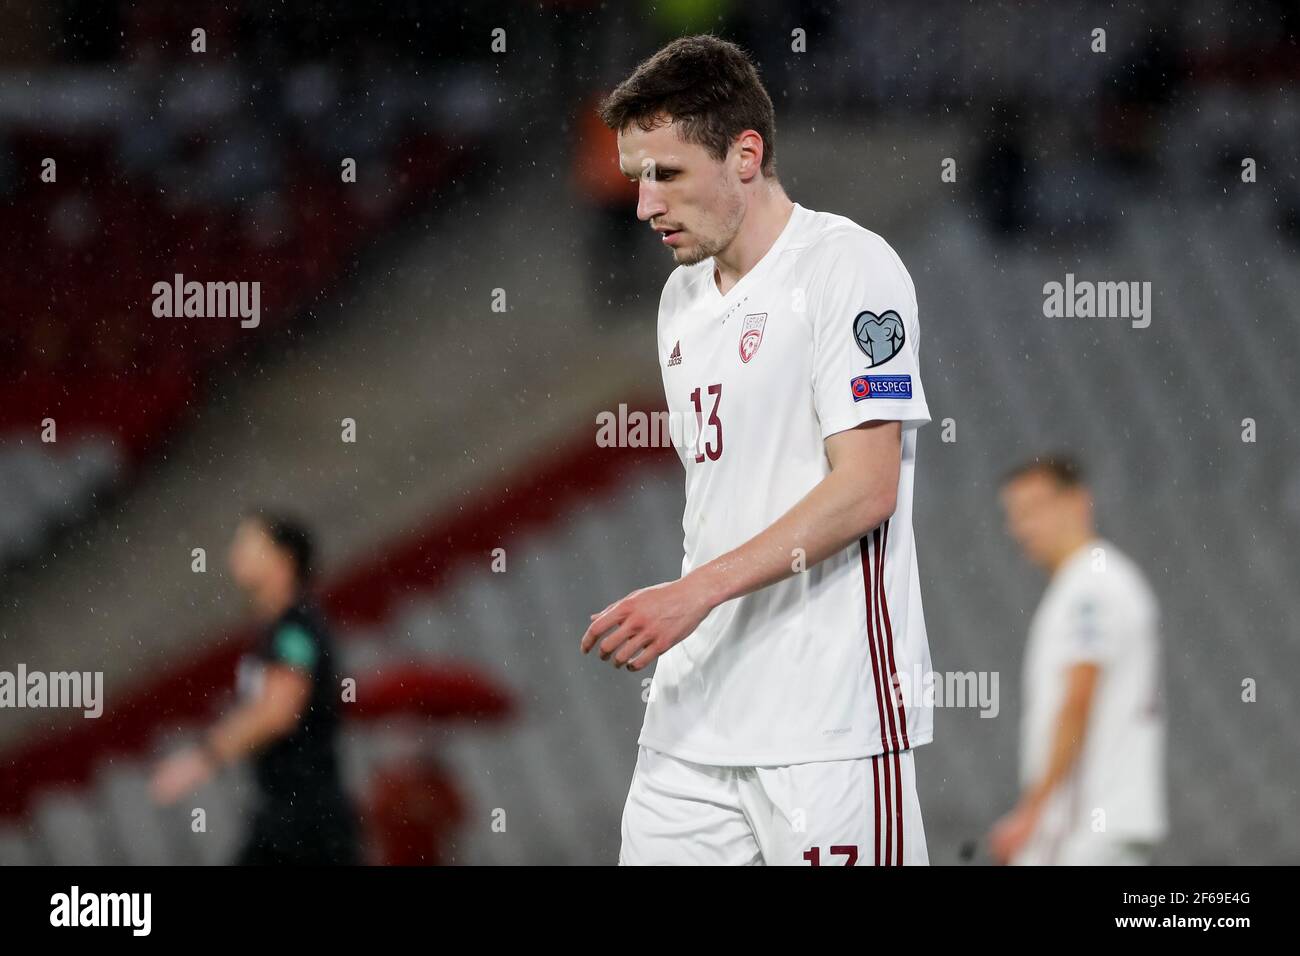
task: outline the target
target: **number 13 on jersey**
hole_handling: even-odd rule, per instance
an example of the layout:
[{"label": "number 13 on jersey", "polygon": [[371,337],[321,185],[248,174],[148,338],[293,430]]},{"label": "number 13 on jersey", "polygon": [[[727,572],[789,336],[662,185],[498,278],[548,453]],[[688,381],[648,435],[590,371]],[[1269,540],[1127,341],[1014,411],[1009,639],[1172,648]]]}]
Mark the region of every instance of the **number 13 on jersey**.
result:
[{"label": "number 13 on jersey", "polygon": [[705,428],[701,398],[701,387],[695,387],[690,396],[696,415],[697,434],[695,462],[702,463],[707,459],[715,461],[720,458],[723,449],[722,426],[718,414],[721,399],[722,383],[707,386],[707,394],[713,398],[707,426],[713,431],[711,437],[706,441],[704,432]]}]

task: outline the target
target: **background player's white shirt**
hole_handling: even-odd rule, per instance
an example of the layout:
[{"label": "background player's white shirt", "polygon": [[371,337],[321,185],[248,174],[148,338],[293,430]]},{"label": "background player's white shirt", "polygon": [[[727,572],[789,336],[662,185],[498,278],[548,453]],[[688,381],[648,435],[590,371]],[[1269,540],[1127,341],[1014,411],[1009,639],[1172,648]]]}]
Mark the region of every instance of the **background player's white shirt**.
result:
[{"label": "background player's white shirt", "polygon": [[1057,717],[1065,695],[1067,670],[1075,662],[1096,662],[1101,669],[1091,708],[1084,746],[1070,777],[1050,798],[1036,837],[1043,862],[1051,862],[1051,843],[1064,843],[1074,835],[1095,833],[1125,840],[1156,841],[1165,833],[1164,742],[1159,653],[1159,608],[1154,594],[1136,565],[1107,540],[1096,539],[1082,548],[1056,571],[1033,618],[1023,672],[1025,706],[1021,730],[1021,786],[1040,780],[1047,769]]},{"label": "background player's white shirt", "polygon": [[[683,760],[712,765],[762,766],[859,757],[916,746],[932,740],[932,701],[909,693],[931,670],[910,521],[917,428],[930,419],[918,371],[917,307],[912,281],[885,240],[842,217],[795,206],[789,222],[768,253],[724,296],[716,288],[713,259],[675,270],[665,286],[659,311],[658,342],[668,408],[675,419],[700,422],[695,445],[678,449],[686,471],[683,574],[748,541],[783,515],[830,473],[824,439],[869,420],[902,420],[904,427],[896,512],[888,522],[862,540],[791,578],[715,608],[696,631],[658,660],[639,743]],[[892,673],[903,693],[890,693]]]}]

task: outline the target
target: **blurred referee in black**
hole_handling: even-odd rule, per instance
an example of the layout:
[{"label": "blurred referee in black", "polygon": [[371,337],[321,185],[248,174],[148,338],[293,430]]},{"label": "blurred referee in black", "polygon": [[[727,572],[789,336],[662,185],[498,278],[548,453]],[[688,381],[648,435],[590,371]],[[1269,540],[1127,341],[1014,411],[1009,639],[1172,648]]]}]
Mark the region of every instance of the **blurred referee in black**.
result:
[{"label": "blurred referee in black", "polygon": [[356,823],[341,784],[336,748],[340,687],[334,667],[331,636],[309,596],[313,551],[312,538],[306,529],[288,518],[260,513],[246,517],[237,528],[229,553],[229,566],[236,583],[247,595],[264,630],[254,651],[240,662],[238,706],[208,731],[200,744],[170,756],[157,767],[151,788],[157,802],[169,805],[204,784],[225,765],[250,756],[261,797],[245,847],[234,862],[243,865],[288,864],[309,865],[358,863]]}]

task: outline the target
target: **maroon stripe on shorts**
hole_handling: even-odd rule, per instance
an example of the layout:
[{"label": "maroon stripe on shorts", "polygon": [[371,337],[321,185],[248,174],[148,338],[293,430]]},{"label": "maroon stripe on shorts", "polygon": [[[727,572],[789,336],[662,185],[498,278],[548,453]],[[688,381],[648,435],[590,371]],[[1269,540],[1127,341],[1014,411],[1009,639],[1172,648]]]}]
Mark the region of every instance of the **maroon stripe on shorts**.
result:
[{"label": "maroon stripe on shorts", "polygon": [[893,789],[891,785],[891,768],[888,754],[883,754],[882,764],[884,775],[885,809],[885,841],[884,866],[892,865],[892,851],[894,840],[894,834]]},{"label": "maroon stripe on shorts", "polygon": [[871,758],[874,787],[875,817],[875,835],[874,852],[875,866],[881,866],[881,821],[880,788],[879,754]]},{"label": "maroon stripe on shorts", "polygon": [[903,819],[903,804],[901,778],[902,777],[901,760],[899,753],[895,752],[893,756],[895,771],[895,810],[897,826],[897,865],[903,865],[904,834]]}]

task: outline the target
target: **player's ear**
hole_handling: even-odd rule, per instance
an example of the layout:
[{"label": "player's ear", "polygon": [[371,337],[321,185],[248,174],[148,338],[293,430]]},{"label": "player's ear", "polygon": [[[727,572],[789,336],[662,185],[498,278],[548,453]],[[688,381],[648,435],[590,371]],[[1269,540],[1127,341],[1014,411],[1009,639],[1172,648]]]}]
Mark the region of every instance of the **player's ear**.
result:
[{"label": "player's ear", "polygon": [[748,182],[758,175],[761,169],[764,147],[763,141],[757,132],[751,129],[742,132],[738,137],[733,146],[737,153],[739,161],[739,170],[742,181]]}]

